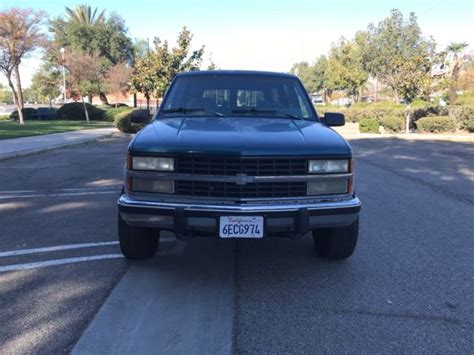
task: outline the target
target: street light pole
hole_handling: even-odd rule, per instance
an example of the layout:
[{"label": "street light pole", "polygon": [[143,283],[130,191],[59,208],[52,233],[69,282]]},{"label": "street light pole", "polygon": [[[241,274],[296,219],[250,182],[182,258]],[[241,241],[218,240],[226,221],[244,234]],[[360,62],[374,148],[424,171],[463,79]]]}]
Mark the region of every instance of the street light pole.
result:
[{"label": "street light pole", "polygon": [[63,104],[67,103],[66,102],[66,85],[65,66],[64,64],[65,60],[65,49],[63,46],[60,50],[62,58],[62,67],[63,85]]}]

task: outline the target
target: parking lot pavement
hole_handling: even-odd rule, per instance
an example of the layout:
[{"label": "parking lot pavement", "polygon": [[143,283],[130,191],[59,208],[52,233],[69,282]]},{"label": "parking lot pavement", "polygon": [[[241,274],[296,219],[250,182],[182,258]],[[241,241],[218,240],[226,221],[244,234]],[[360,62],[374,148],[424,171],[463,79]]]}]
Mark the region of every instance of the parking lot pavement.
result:
[{"label": "parking lot pavement", "polygon": [[[198,353],[307,353],[321,352],[342,353],[400,352],[423,353],[470,353],[474,347],[474,271],[473,256],[474,204],[472,198],[474,191],[472,145],[438,142],[409,142],[387,139],[351,141],[356,155],[357,191],[363,203],[359,244],[353,257],[346,261],[338,262],[315,258],[309,236],[299,240],[282,239],[222,241],[198,238],[187,243],[176,242],[168,234],[156,257],[149,261],[128,264],[120,257],[116,239],[115,202],[119,189],[126,139],[114,138],[103,142],[93,143],[0,162],[0,179],[5,182],[0,192],[1,235],[0,242],[0,318],[10,320],[0,328],[0,353],[57,352],[94,353],[174,353],[193,350]],[[45,265],[55,260],[68,260],[65,264]],[[1,271],[13,265],[17,271]],[[32,268],[17,269],[33,263]]]},{"label": "parking lot pavement", "polygon": [[8,160],[0,161],[0,236],[0,318],[2,322],[0,329],[0,353],[56,353],[69,352],[81,334],[125,271],[127,265],[119,250],[116,234],[116,214],[115,203],[120,191],[124,154],[128,140],[124,138],[107,138],[97,142],[64,148]]},{"label": "parking lot pavement", "polygon": [[370,139],[358,138],[349,140],[354,149],[357,159],[373,166],[381,168],[394,174],[408,179],[415,183],[429,188],[436,192],[461,200],[474,203],[474,143],[462,142],[414,141],[394,138],[380,139]]},{"label": "parking lot pavement", "polygon": [[344,262],[330,262],[313,257],[311,240],[280,240],[257,243],[250,241],[240,242],[237,265],[238,295],[239,303],[235,332],[235,352],[240,353],[260,353],[272,349],[273,353],[467,353],[472,351],[474,344],[474,268],[473,259],[474,241],[471,234],[474,229],[473,205],[434,191],[429,187],[359,160],[357,164],[357,191],[363,203],[359,244],[352,258]]}]

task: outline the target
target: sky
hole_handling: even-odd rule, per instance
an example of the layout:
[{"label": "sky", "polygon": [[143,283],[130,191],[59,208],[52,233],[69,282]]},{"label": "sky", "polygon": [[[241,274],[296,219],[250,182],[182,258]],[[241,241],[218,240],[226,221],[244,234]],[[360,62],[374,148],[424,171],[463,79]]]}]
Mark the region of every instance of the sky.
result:
[{"label": "sky", "polygon": [[[220,69],[248,69],[287,72],[293,63],[303,61],[313,62],[319,55],[327,53],[333,43],[341,37],[352,38],[356,31],[366,29],[369,23],[377,23],[387,17],[391,9],[399,8],[405,16],[414,11],[424,36],[434,38],[439,49],[443,49],[451,42],[468,42],[470,51],[474,50],[474,0],[401,0],[395,1],[371,0],[293,0],[289,1],[273,0],[196,1],[190,0],[151,0],[129,1],[97,0],[89,4],[109,13],[115,12],[125,19],[131,38],[152,40],[155,36],[173,43],[184,25],[194,34],[193,43],[196,49],[202,45],[207,46],[203,67],[207,66],[209,54]],[[50,0],[0,0],[0,11],[15,6],[45,10],[51,19],[63,15],[65,6],[73,7],[87,0]],[[22,81],[26,88],[30,83],[32,75],[41,63],[41,53],[36,52],[23,62],[21,68]],[[5,83],[4,78],[0,78],[0,82]]]}]

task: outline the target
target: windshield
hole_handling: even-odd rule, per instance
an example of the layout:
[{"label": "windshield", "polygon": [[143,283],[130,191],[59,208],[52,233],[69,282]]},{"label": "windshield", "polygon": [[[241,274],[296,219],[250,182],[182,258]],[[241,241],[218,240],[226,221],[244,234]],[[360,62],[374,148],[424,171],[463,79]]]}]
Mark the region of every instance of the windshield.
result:
[{"label": "windshield", "polygon": [[258,75],[221,75],[194,75],[177,77],[162,105],[159,115],[161,117],[168,117],[189,115],[198,116],[244,116],[248,115],[266,117],[274,117],[290,119],[315,119],[311,104],[302,86],[297,79],[289,77]]}]

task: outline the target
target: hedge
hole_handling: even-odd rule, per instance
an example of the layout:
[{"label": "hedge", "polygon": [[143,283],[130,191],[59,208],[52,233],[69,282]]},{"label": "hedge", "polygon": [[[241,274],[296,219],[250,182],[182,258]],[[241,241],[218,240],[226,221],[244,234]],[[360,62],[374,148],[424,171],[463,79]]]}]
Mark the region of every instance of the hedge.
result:
[{"label": "hedge", "polygon": [[458,95],[454,103],[456,105],[465,105],[474,106],[474,91],[465,91],[463,95]]},{"label": "hedge", "polygon": [[373,118],[361,118],[359,122],[359,131],[362,133],[379,133],[379,124],[377,120]]},{"label": "hedge", "polygon": [[420,119],[416,122],[417,127],[420,132],[429,132],[433,133],[448,132],[452,132],[456,130],[456,121],[453,117],[447,116],[433,116],[429,117],[425,117]]},{"label": "hedge", "polygon": [[395,105],[386,105],[372,104],[364,108],[351,107],[342,112],[346,115],[347,120],[351,122],[357,122],[363,118],[371,118],[377,120],[387,116],[405,118],[405,108],[402,106],[394,104]]},{"label": "hedge", "polygon": [[405,119],[402,117],[386,116],[388,117],[383,117],[378,120],[379,124],[387,131],[390,133],[398,133],[404,130],[405,126]]},{"label": "hedge", "polygon": [[[85,120],[85,114],[84,110],[83,103],[79,102],[71,102],[73,103],[68,103],[62,106],[58,109],[56,113],[57,119],[62,120]],[[91,104],[87,103],[84,105],[86,105],[90,121],[91,120],[95,121],[103,120],[105,111]]]},{"label": "hedge", "polygon": [[465,129],[469,132],[474,133],[474,117],[469,120],[465,122]]},{"label": "hedge", "polygon": [[131,111],[132,109],[128,107],[124,106],[122,106],[115,108],[111,108],[105,111],[104,114],[103,119],[104,121],[113,122],[115,121],[115,118],[119,113]]},{"label": "hedge", "polygon": [[469,130],[467,131],[473,132],[468,128],[472,126],[472,122],[474,119],[474,105],[462,105],[464,106],[453,105],[448,108],[449,116],[455,119],[459,128]]},{"label": "hedge", "polygon": [[[32,115],[38,111],[34,108],[23,108],[22,111],[24,120],[28,120],[32,119]],[[18,110],[14,110],[10,115],[10,119],[13,120],[18,121],[19,119],[19,117]]]},{"label": "hedge", "polygon": [[122,132],[127,133],[135,133],[139,131],[143,126],[142,124],[137,124],[131,123],[131,116],[133,111],[134,110],[129,108],[127,111],[124,111],[116,114],[114,122],[115,122],[115,126]]}]

